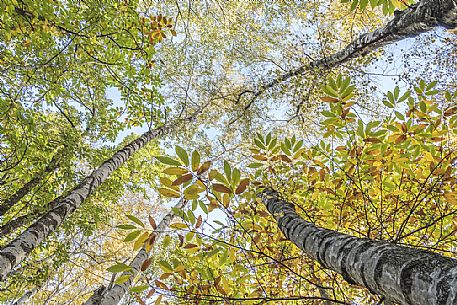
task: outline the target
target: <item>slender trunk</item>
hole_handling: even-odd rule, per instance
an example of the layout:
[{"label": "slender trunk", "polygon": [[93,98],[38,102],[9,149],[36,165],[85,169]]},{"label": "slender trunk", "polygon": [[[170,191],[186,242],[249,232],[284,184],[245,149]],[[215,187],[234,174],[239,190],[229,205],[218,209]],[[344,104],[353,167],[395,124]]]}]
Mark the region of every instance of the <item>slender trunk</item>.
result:
[{"label": "slender trunk", "polygon": [[44,213],[40,208],[33,210],[27,214],[19,216],[16,218],[9,221],[5,224],[0,227],[0,238],[2,238],[6,235],[10,234],[19,229],[27,225],[35,219],[39,218],[45,213],[50,210],[58,206],[60,201],[65,196],[60,196],[49,203],[46,211]]},{"label": "slender trunk", "polygon": [[[96,190],[98,186],[108,178],[112,172],[125,162],[132,155],[146,145],[150,141],[171,130],[171,125],[166,125],[159,128],[148,131],[135,140],[130,143],[116,153],[88,176],[67,195],[63,197],[57,206],[45,214],[20,235],[0,250],[0,280],[3,280],[11,270],[26,258],[30,252],[40,244],[46,237],[58,228],[62,224],[64,220],[76,210],[86,198]],[[192,120],[193,116],[186,119]],[[49,205],[53,206],[52,201]]]},{"label": "slender trunk", "polygon": [[320,228],[304,220],[296,213],[293,204],[281,199],[279,194],[275,190],[267,189],[258,195],[276,220],[279,227],[286,237],[312,258],[325,267],[341,274],[347,282],[365,287],[374,294],[382,295],[388,300],[403,305],[457,305],[457,260],[431,252],[397,245],[389,242],[354,237],[331,230]]},{"label": "slender trunk", "polygon": [[58,162],[60,158],[60,154],[58,153],[53,156],[53,157],[49,163],[44,170],[37,174],[35,176],[19,189],[10,197],[5,200],[0,206],[0,216],[1,216],[8,212],[10,208],[14,206],[17,203],[33,189],[36,185],[40,183],[45,176],[59,167]]},{"label": "slender trunk", "polygon": [[[130,277],[127,281],[122,284],[117,284],[112,287],[105,288],[104,286],[99,287],[89,299],[83,305],[115,305],[119,303],[130,287],[144,262],[148,259],[149,255],[144,246],[137,254],[130,264],[131,270],[127,272],[122,273],[122,276],[129,275]],[[173,211],[170,211],[160,222],[154,232],[156,240],[170,224],[175,215]],[[182,200],[177,205],[176,203],[175,208],[182,209],[186,202]]]},{"label": "slender trunk", "polygon": [[451,29],[457,27],[457,2],[454,0],[422,0],[396,15],[393,19],[384,26],[372,32],[363,34],[354,40],[343,49],[326,58],[314,61],[290,71],[268,82],[263,84],[255,90],[246,92],[253,92],[254,98],[259,96],[268,89],[293,77],[304,73],[308,70],[316,68],[332,68],[349,60],[368,53],[381,47],[410,37],[414,37],[440,26]]}]

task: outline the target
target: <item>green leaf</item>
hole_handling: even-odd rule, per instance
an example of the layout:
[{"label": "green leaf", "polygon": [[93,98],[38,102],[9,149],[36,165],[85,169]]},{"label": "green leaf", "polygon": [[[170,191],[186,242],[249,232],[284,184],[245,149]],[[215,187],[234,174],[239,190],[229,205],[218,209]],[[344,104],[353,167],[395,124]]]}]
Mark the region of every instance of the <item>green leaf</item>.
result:
[{"label": "green leaf", "polygon": [[360,137],[365,138],[364,129],[363,121],[362,120],[358,120],[358,124],[357,133]]},{"label": "green leaf", "polygon": [[396,117],[400,120],[404,121],[405,119],[405,117],[400,112],[396,111],[394,111]]},{"label": "green leaf", "polygon": [[206,204],[201,200],[199,200],[198,203],[200,207],[205,214],[208,214],[208,210]]},{"label": "green leaf", "polygon": [[231,171],[230,164],[226,161],[224,159],[224,172],[227,179],[227,181],[231,181]]},{"label": "green leaf", "polygon": [[155,158],[160,161],[160,162],[168,165],[177,166],[181,166],[182,164],[178,161],[171,158],[167,156],[156,156]]},{"label": "green leaf", "polygon": [[126,215],[130,220],[144,228],[145,226],[143,222],[136,217],[132,215]]},{"label": "green leaf", "polygon": [[161,269],[165,272],[173,272],[173,268],[167,261],[161,260],[160,262],[159,260],[159,265]]},{"label": "green leaf", "polygon": [[130,288],[130,291],[135,293],[139,293],[144,291],[148,289],[150,287],[147,285],[143,285],[139,286],[135,286]]},{"label": "green leaf", "polygon": [[175,149],[176,153],[183,163],[187,166],[189,166],[189,158],[187,152],[181,147],[177,145],[176,144]]},{"label": "green leaf", "polygon": [[200,154],[196,151],[194,150],[192,153],[192,171],[196,171],[199,167],[200,161]]},{"label": "green leaf", "polygon": [[260,141],[258,139],[254,139],[254,144],[255,142],[256,146],[262,149],[266,149],[265,145]]},{"label": "green leaf", "polygon": [[135,230],[130,233],[125,237],[124,242],[129,242],[135,240],[141,233],[141,231],[139,230]]},{"label": "green leaf", "polygon": [[169,167],[164,170],[163,173],[170,175],[180,175],[185,174],[189,172],[187,169],[180,167],[176,167],[172,166],[174,167]]},{"label": "green leaf", "polygon": [[256,163],[251,163],[248,165],[247,166],[247,167],[255,169],[256,168],[258,168],[264,165],[265,164],[261,163],[255,162]]},{"label": "green leaf", "polygon": [[126,282],[130,279],[131,275],[124,275],[120,276],[116,279],[114,283],[120,285]]},{"label": "green leaf", "polygon": [[130,271],[132,268],[129,266],[123,263],[117,263],[117,264],[112,266],[108,268],[107,267],[107,271],[114,273],[118,273],[126,271]]},{"label": "green leaf", "polygon": [[131,224],[123,224],[116,226],[116,228],[124,230],[127,230],[136,229],[137,227]]}]

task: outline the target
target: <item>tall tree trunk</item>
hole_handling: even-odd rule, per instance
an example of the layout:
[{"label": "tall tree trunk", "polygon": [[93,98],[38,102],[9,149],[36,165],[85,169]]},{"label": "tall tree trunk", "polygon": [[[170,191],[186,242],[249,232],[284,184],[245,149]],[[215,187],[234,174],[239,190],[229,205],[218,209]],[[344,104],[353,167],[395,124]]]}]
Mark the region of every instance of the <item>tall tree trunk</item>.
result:
[{"label": "tall tree trunk", "polygon": [[[58,228],[62,224],[64,220],[76,210],[86,198],[96,190],[98,186],[108,178],[112,172],[125,162],[127,159],[153,139],[158,137],[172,129],[172,125],[164,125],[162,127],[148,131],[135,140],[130,143],[116,153],[95,170],[61,200],[57,206],[45,214],[20,235],[0,250],[0,280],[3,280],[12,269],[26,258],[28,254],[42,242],[46,237]],[[184,120],[193,120],[193,116]],[[52,201],[49,205],[53,206]]]},{"label": "tall tree trunk", "polygon": [[19,216],[9,221],[5,224],[0,227],[0,238],[2,238],[6,235],[10,234],[15,231],[27,225],[35,219],[40,217],[47,212],[57,207],[59,204],[59,202],[66,196],[62,195],[53,200],[52,202],[48,203],[47,210],[43,211],[39,208],[33,210],[27,214]]},{"label": "tall tree trunk", "polygon": [[372,32],[363,34],[353,41],[343,49],[323,59],[317,60],[292,70],[272,80],[261,85],[255,90],[243,92],[253,94],[255,99],[268,89],[293,77],[304,73],[309,70],[316,68],[332,68],[349,60],[368,53],[386,45],[427,32],[439,26],[451,29],[457,27],[457,2],[454,0],[422,0],[399,13],[389,22],[384,26]]},{"label": "tall tree trunk", "polygon": [[1,203],[0,208],[0,216],[4,215],[7,211],[17,203],[33,189],[36,185],[40,183],[45,176],[59,167],[58,162],[60,158],[60,153],[56,153],[51,160],[44,170],[38,173],[30,180],[13,194],[12,196],[8,198],[3,202]]},{"label": "tall tree trunk", "polygon": [[2,238],[5,236],[22,227],[29,221],[30,221],[30,217],[34,214],[25,214],[27,215],[23,215],[11,220],[5,224],[1,226],[0,227],[0,238]]},{"label": "tall tree trunk", "polygon": [[[137,254],[130,264],[131,270],[123,273],[121,276],[127,275],[131,276],[127,281],[122,284],[117,284],[112,287],[105,288],[104,286],[99,287],[89,299],[83,305],[115,305],[119,303],[128,290],[128,289],[132,284],[141,267],[149,256],[144,246]],[[156,240],[170,224],[175,215],[172,209],[160,222],[154,232]],[[186,203],[186,201],[182,200],[177,204],[176,203],[175,208],[182,209]]]},{"label": "tall tree trunk", "polygon": [[403,305],[457,305],[457,260],[431,252],[402,246],[383,241],[359,238],[334,231],[318,227],[304,220],[296,213],[293,205],[282,199],[276,191],[266,188],[259,196],[269,211],[275,218],[279,227],[286,237],[301,249],[310,257],[318,261],[321,265],[342,275],[345,280],[352,284],[357,284],[367,288],[370,292],[384,296],[388,300]]}]

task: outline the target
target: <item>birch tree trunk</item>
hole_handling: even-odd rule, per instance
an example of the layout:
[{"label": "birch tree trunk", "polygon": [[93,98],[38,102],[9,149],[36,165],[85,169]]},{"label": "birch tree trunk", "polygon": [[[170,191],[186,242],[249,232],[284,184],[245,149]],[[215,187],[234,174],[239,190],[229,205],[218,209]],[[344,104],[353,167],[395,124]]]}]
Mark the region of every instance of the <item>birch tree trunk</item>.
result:
[{"label": "birch tree trunk", "polygon": [[276,220],[279,227],[286,237],[312,258],[325,267],[341,274],[347,282],[365,287],[372,293],[382,295],[388,300],[403,305],[457,305],[457,260],[431,252],[397,245],[389,242],[354,237],[331,230],[320,228],[304,220],[296,213],[293,204],[281,199],[277,191],[266,189],[258,195]]},{"label": "birch tree trunk", "polygon": [[60,154],[55,154],[51,160],[44,170],[37,174],[30,180],[13,194],[12,196],[8,198],[3,202],[1,203],[0,208],[0,216],[4,215],[12,207],[17,203],[33,189],[36,185],[40,183],[45,176],[59,167],[58,161],[60,158]]},{"label": "birch tree trunk", "polygon": [[2,238],[6,235],[11,234],[11,233],[25,225],[31,215],[29,214],[25,214],[27,215],[23,215],[11,220],[5,224],[1,226],[0,227],[0,238]]},{"label": "birch tree trunk", "polygon": [[[108,178],[110,174],[126,161],[131,156],[152,140],[171,130],[172,125],[164,125],[162,127],[148,131],[133,141],[117,152],[89,175],[66,196],[62,198],[57,198],[61,201],[56,206],[41,217],[26,230],[2,249],[0,251],[0,280],[3,280],[11,270],[26,258],[28,254],[42,242],[46,237],[58,228],[62,224],[64,220],[76,210],[86,198],[96,190],[98,186]],[[191,120],[195,117],[190,117],[184,120]],[[49,206],[54,206],[52,201]]]},{"label": "birch tree trunk", "polygon": [[418,36],[419,34],[427,32],[439,26],[452,29],[457,27],[457,2],[454,0],[422,0],[396,15],[393,19],[384,26],[372,32],[363,34],[353,41],[343,49],[326,58],[314,61],[290,71],[270,81],[259,86],[256,90],[243,92],[251,92],[255,98],[259,96],[268,89],[295,76],[303,74],[308,70],[316,68],[332,68],[349,60],[368,53],[381,47],[406,38]]},{"label": "birch tree trunk", "polygon": [[[99,287],[89,299],[83,305],[114,305],[118,304],[129,289],[143,264],[149,257],[148,253],[144,247],[137,253],[137,254],[130,264],[131,270],[123,273],[121,276],[128,275],[130,276],[128,280],[122,284],[117,284],[110,288]],[[160,237],[165,229],[169,226],[175,215],[172,209],[160,222],[154,232],[156,240]],[[185,205],[186,201],[182,200],[177,204],[174,207],[181,210]]]}]

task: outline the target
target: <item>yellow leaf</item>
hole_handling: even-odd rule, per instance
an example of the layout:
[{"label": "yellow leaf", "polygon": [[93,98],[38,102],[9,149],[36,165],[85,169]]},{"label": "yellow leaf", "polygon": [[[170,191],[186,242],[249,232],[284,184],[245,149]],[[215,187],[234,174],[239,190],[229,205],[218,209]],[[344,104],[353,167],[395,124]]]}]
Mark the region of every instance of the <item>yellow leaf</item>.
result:
[{"label": "yellow leaf", "polygon": [[134,243],[133,248],[134,251],[138,250],[144,245],[145,241],[149,238],[149,234],[148,232],[144,232]]},{"label": "yellow leaf", "polygon": [[159,188],[158,191],[160,194],[166,197],[173,198],[180,198],[180,193],[175,191],[171,189],[165,188]]},{"label": "yellow leaf", "polygon": [[188,228],[186,224],[182,223],[174,223],[170,225],[170,228],[181,229],[186,229]]},{"label": "yellow leaf", "polygon": [[449,203],[453,204],[457,204],[457,192],[450,192],[445,194],[444,195],[444,196]]},{"label": "yellow leaf", "polygon": [[169,167],[164,170],[163,173],[170,175],[182,175],[188,173],[188,170],[184,168],[180,167],[172,166],[174,167]]},{"label": "yellow leaf", "polygon": [[159,305],[161,302],[163,295],[158,295],[160,296],[156,299],[155,304],[155,305]]}]

